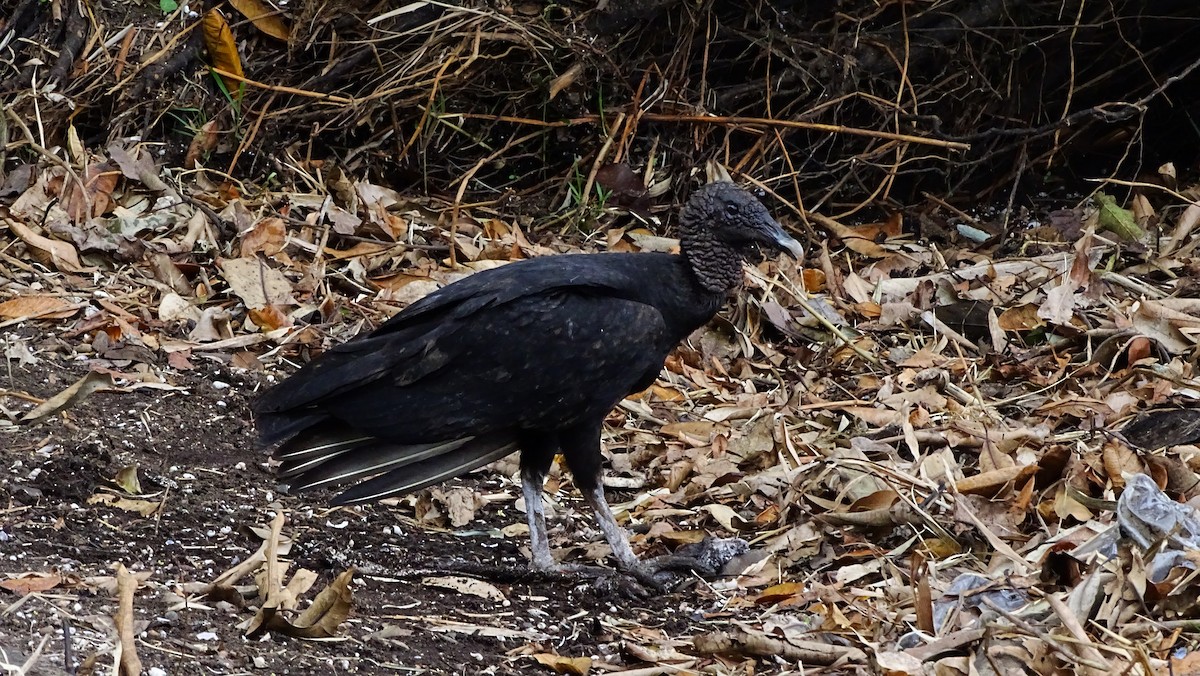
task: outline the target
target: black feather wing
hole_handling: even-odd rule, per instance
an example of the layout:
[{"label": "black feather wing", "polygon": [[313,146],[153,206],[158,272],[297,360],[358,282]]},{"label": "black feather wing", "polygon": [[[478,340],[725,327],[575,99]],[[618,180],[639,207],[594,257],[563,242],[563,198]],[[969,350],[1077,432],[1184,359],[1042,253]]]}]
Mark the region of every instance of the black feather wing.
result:
[{"label": "black feather wing", "polygon": [[[370,360],[392,363],[385,377],[358,381],[356,385],[312,405],[325,414],[371,436],[408,443],[481,435],[505,429],[557,429],[584,419],[601,417],[636,385],[656,375],[674,342],[657,308],[642,303],[563,290],[525,297],[477,312],[431,341],[427,351],[395,358],[403,332],[375,340],[373,352],[359,354]],[[358,360],[343,362],[328,378],[353,382]]]},{"label": "black feather wing", "polygon": [[[654,377],[670,349],[715,310],[715,305],[681,324],[678,314],[653,295],[657,288],[677,289],[686,284],[678,256],[644,254],[597,254],[550,257],[517,263],[472,275],[421,299],[370,334],[330,350],[258,400],[256,410],[265,442],[277,442],[313,423],[333,418],[369,434],[410,443],[456,438],[452,430],[473,434],[516,424],[527,427],[562,424],[580,415],[602,415],[634,385]],[[673,300],[686,305],[687,297]]]}]

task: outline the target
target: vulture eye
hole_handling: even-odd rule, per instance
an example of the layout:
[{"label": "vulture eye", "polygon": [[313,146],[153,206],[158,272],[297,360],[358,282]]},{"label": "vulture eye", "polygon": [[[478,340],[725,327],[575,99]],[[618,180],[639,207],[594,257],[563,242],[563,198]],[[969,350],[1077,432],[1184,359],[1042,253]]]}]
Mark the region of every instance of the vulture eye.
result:
[{"label": "vulture eye", "polygon": [[726,204],[726,212],[731,215],[735,215],[739,213],[739,208],[737,204],[733,203]]}]

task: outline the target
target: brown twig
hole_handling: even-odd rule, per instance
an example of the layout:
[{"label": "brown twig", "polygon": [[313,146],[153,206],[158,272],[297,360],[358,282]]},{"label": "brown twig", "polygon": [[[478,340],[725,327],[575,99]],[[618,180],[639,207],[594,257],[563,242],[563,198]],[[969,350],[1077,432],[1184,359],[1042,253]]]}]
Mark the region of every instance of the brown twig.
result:
[{"label": "brown twig", "polygon": [[212,66],[209,69],[214,73],[226,78],[246,84],[253,87],[272,92],[290,94],[338,104],[352,105],[356,103],[356,99],[330,94],[279,85],[270,85]]},{"label": "brown twig", "polygon": [[262,123],[276,98],[276,93],[272,92],[267,99],[260,110],[250,131],[239,144],[232,158],[226,171],[232,175],[236,165],[241,155],[251,144],[256,139]]},{"label": "brown twig", "polygon": [[121,651],[120,656],[119,671],[122,676],[137,676],[141,673],[142,665],[136,651],[135,630],[134,626],[135,620],[133,612],[134,602],[134,597],[138,584],[136,576],[129,572],[123,564],[118,564],[117,579],[118,610],[114,618],[117,629]]},{"label": "brown twig", "polygon": [[[685,115],[662,113],[643,113],[639,119],[660,122],[723,125],[750,125],[794,129],[803,129],[838,134],[854,135],[944,148],[961,151],[970,150],[970,143],[938,139],[899,133],[795,120],[783,120],[755,117],[733,116]],[[588,115],[561,121],[544,121],[510,116],[464,113],[447,113],[443,115],[472,119],[482,119],[545,127],[566,127],[582,124],[595,124],[601,121],[601,115]]]}]

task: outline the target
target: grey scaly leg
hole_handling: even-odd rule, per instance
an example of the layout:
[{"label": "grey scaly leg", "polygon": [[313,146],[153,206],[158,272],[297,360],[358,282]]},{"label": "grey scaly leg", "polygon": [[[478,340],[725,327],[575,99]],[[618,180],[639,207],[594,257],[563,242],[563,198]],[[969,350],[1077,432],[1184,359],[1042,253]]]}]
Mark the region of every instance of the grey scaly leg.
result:
[{"label": "grey scaly leg", "polygon": [[525,503],[527,521],[530,532],[532,559],[532,565],[534,569],[542,571],[551,571],[559,569],[549,549],[547,528],[545,522],[542,489],[543,476],[523,470],[522,474],[522,491]]},{"label": "grey scaly leg", "polygon": [[583,491],[584,498],[593,511],[600,529],[611,548],[613,554],[622,570],[629,572],[639,571],[641,566],[629,543],[626,532],[617,522],[605,498],[603,485],[598,482],[595,486]]}]

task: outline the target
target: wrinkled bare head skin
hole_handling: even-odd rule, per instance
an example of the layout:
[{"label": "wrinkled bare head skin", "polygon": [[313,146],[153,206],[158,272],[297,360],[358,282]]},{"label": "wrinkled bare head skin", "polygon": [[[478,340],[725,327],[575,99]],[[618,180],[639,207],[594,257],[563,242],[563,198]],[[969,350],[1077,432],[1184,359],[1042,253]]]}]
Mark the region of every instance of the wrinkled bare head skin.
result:
[{"label": "wrinkled bare head skin", "polygon": [[729,182],[715,182],[703,186],[691,196],[680,215],[681,247],[703,287],[715,292],[735,288],[741,280],[740,260],[762,246],[784,251],[798,260],[803,257],[803,248],[795,239],[788,235],[762,204],[750,193]]}]

